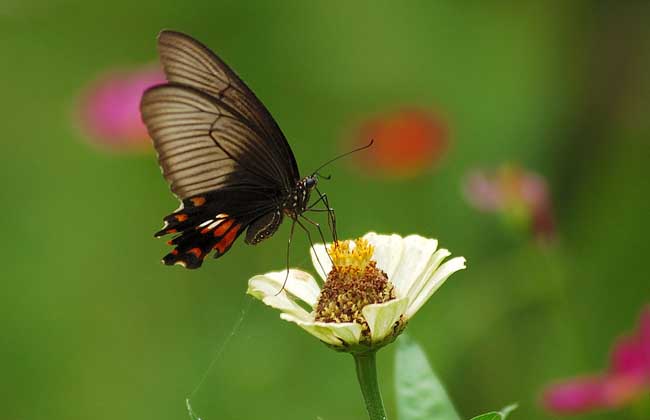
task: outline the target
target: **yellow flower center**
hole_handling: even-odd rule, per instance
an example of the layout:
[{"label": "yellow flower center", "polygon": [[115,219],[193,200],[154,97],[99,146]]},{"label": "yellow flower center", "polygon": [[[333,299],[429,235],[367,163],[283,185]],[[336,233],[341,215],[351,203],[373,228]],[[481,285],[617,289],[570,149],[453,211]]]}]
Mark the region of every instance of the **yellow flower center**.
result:
[{"label": "yellow flower center", "polygon": [[316,306],[316,321],[341,323],[346,322],[355,322],[361,325],[365,336],[369,335],[369,329],[361,311],[367,304],[383,303],[395,298],[394,286],[390,283],[386,274],[376,266],[376,262],[372,258],[374,248],[365,240],[361,238],[354,241],[354,247],[350,241],[336,242],[328,248],[328,252],[334,264],[324,284]]},{"label": "yellow flower center", "polygon": [[351,241],[336,242],[329,246],[328,252],[331,257],[335,267],[351,266],[363,269],[370,263],[374,252],[374,247],[368,243],[365,239],[359,238],[354,241],[354,247],[350,246],[352,245]]}]

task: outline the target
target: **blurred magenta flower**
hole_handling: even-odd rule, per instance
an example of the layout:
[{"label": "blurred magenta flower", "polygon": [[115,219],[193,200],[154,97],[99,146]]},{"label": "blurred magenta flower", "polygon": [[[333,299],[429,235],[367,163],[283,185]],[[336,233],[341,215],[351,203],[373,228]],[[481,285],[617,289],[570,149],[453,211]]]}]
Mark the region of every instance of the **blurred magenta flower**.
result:
[{"label": "blurred magenta flower", "polygon": [[[355,162],[368,171],[393,177],[412,177],[418,175],[438,161],[447,149],[448,143],[448,127],[441,117],[428,110],[422,109],[408,108],[376,116],[362,122],[355,131],[353,138],[353,147],[365,145],[373,138],[375,142],[373,147],[360,153],[354,154]],[[346,150],[351,148],[346,145]]]},{"label": "blurred magenta flower", "polygon": [[161,70],[147,66],[125,71],[111,71],[99,77],[85,88],[80,97],[77,114],[82,131],[88,137],[96,144],[113,149],[134,149],[148,147],[150,142],[146,129],[140,118],[139,104],[142,94],[148,87],[165,82],[165,77]]},{"label": "blurred magenta flower", "polygon": [[547,410],[559,414],[576,414],[601,409],[610,409],[623,406],[644,395],[650,395],[650,305],[647,305],[642,312],[638,331],[630,335],[619,338],[612,351],[609,369],[606,373],[572,379],[549,386],[545,391],[543,397],[543,403]]},{"label": "blurred magenta flower", "polygon": [[515,165],[503,165],[491,174],[481,170],[472,171],[466,178],[463,186],[466,199],[472,206],[481,211],[498,213],[504,216],[509,223],[524,227],[532,232],[536,238],[543,240],[552,239],[555,234],[555,225],[550,194],[546,181],[539,175]]}]

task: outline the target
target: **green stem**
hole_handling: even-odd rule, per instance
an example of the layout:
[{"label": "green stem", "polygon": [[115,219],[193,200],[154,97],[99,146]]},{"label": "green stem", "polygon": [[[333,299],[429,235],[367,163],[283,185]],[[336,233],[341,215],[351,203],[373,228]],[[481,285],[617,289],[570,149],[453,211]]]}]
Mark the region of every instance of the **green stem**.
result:
[{"label": "green stem", "polygon": [[370,420],[387,420],[377,378],[376,367],[376,351],[371,351],[365,353],[357,354],[353,354],[355,362],[357,376],[361,390],[363,395]]}]

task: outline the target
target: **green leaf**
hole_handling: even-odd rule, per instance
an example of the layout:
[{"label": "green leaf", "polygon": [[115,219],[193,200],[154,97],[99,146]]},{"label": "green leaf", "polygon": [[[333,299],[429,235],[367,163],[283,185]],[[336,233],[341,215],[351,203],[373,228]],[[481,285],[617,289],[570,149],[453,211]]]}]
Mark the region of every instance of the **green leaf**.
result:
[{"label": "green leaf", "polygon": [[480,415],[472,418],[471,420],[502,420],[506,419],[509,414],[517,408],[516,404],[508,406],[503,409],[499,412],[491,412]]},{"label": "green leaf", "polygon": [[419,345],[404,333],[397,341],[395,368],[395,378],[398,420],[460,420],[460,419],[444,388],[434,373],[427,360],[426,356]]}]

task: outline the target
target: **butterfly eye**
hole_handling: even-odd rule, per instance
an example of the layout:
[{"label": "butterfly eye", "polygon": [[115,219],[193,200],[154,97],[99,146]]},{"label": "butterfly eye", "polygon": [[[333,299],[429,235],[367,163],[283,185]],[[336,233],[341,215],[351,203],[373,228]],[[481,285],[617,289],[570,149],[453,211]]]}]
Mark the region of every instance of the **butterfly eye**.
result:
[{"label": "butterfly eye", "polygon": [[307,176],[305,180],[305,185],[308,190],[310,190],[314,188],[316,186],[317,182],[317,178],[314,176]]}]

